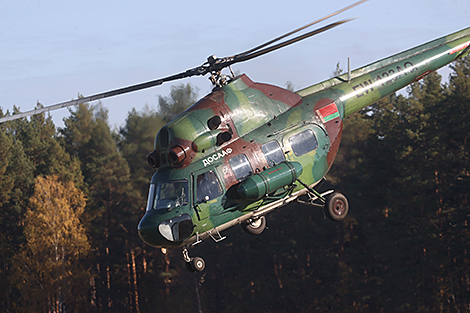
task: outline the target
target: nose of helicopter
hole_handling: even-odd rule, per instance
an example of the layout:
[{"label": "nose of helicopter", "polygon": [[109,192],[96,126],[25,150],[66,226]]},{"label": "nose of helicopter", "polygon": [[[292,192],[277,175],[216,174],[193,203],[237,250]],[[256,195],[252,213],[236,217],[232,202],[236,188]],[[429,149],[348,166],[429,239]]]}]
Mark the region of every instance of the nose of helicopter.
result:
[{"label": "nose of helicopter", "polygon": [[195,227],[189,214],[185,213],[177,215],[162,215],[153,210],[147,212],[141,220],[138,226],[138,231],[142,240],[148,244],[155,247],[175,247],[180,245],[183,240],[191,236]]},{"label": "nose of helicopter", "polygon": [[138,226],[138,231],[139,235],[144,242],[152,246],[156,247],[160,247],[164,246],[167,242],[164,238],[159,231],[158,227],[161,221],[158,215],[147,212],[141,220]]}]

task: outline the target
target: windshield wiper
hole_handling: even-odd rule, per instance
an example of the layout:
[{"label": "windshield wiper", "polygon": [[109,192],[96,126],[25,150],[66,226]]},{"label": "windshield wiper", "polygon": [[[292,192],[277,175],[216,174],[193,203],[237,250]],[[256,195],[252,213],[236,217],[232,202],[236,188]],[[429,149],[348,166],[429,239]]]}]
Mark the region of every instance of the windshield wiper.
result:
[{"label": "windshield wiper", "polygon": [[172,211],[173,208],[182,206],[183,204],[184,206],[185,198],[186,196],[184,192],[184,187],[182,190],[181,196],[178,197],[173,203],[168,210],[168,212]]}]

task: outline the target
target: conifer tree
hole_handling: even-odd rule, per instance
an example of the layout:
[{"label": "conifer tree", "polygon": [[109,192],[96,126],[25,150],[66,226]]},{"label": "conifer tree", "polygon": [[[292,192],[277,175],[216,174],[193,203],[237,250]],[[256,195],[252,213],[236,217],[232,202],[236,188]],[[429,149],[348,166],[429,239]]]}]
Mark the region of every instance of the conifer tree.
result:
[{"label": "conifer tree", "polygon": [[147,193],[150,180],[156,170],[149,166],[146,160],[147,154],[154,150],[154,144],[156,135],[160,129],[166,124],[159,113],[152,111],[147,107],[141,112],[137,112],[134,108],[129,112],[124,126],[120,128],[120,138],[118,146],[122,155],[128,161],[133,186],[140,198],[139,206],[144,207],[147,199]]},{"label": "conifer tree", "polygon": [[[459,170],[459,175],[455,178],[459,180],[468,180],[470,177],[470,140],[469,136],[470,100],[470,57],[466,57],[458,60],[451,66],[453,72],[450,76],[449,85],[450,92],[447,97],[446,101],[448,108],[448,114],[442,117],[451,125],[448,130],[445,140],[449,142],[449,148],[461,162]],[[459,181],[453,182],[459,186]],[[469,200],[465,199],[466,203]]]},{"label": "conifer tree", "polygon": [[3,127],[0,127],[0,213],[0,228],[3,230],[0,233],[0,259],[1,263],[0,272],[0,304],[4,307],[9,307],[10,290],[9,277],[7,270],[9,267],[9,261],[11,246],[8,242],[8,234],[4,232],[9,229],[9,217],[4,213],[10,198],[14,182],[11,176],[6,174],[7,169],[11,158],[11,152],[12,140],[5,131]]},{"label": "conifer tree", "polygon": [[455,61],[451,67],[453,71],[450,76],[449,83],[449,90],[445,100],[447,111],[440,117],[446,122],[447,126],[442,139],[447,143],[446,158],[446,168],[448,173],[446,183],[448,188],[443,196],[443,215],[446,219],[442,226],[442,240],[445,245],[447,257],[443,266],[442,285],[449,302],[449,308],[456,311],[463,311],[468,310],[470,303],[468,283],[468,278],[470,274],[470,260],[469,256],[470,244],[469,217],[470,183],[470,56]]},{"label": "conifer tree", "polygon": [[13,182],[12,178],[8,175],[6,173],[10,160],[11,156],[11,148],[13,143],[11,138],[5,131],[3,127],[0,127],[0,208],[6,203],[8,202],[10,195],[11,190],[13,187]]},{"label": "conifer tree", "polygon": [[[6,312],[14,308],[17,303],[21,303],[22,299],[13,282],[14,278],[11,268],[14,263],[13,259],[19,251],[20,247],[25,241],[23,233],[24,218],[29,197],[32,195],[32,187],[34,183],[33,167],[31,162],[24,152],[23,143],[18,139],[19,126],[28,122],[24,119],[11,122],[0,125],[1,140],[0,141],[1,166],[3,172],[0,178],[2,188],[0,218],[0,231],[1,247],[0,251],[2,266],[1,271],[1,280],[0,284],[1,294],[0,307],[4,308]],[[18,111],[18,107],[13,110]]]},{"label": "conifer tree", "polygon": [[[120,128],[119,150],[129,165],[131,182],[136,198],[132,204],[133,212],[139,212],[139,219],[145,210],[150,179],[156,171],[147,164],[146,155],[154,149],[155,137],[160,129],[171,119],[182,112],[196,101],[196,93],[191,84],[174,86],[169,97],[159,97],[160,108],[158,112],[152,111],[147,107],[139,113],[134,109],[129,112],[124,126]],[[172,300],[168,299],[167,291],[177,283],[174,278],[180,274],[178,269],[174,269],[169,265],[175,263],[172,259],[180,259],[178,253],[171,252],[164,256],[156,249],[148,246],[138,238],[133,237],[134,241],[126,241],[126,248],[128,256],[128,265],[129,285],[132,286],[134,298],[133,302],[137,310],[139,306],[136,295],[140,296],[142,309],[153,307],[155,300],[162,307],[167,304],[169,308],[175,309],[170,304]],[[138,286],[131,274],[135,266],[136,261],[143,266],[138,267]],[[160,298],[155,298],[154,289],[166,290],[164,295]],[[180,283],[178,292],[182,294],[186,286]],[[139,220],[135,218],[135,224],[128,230],[132,232]]]},{"label": "conifer tree", "polygon": [[[22,142],[24,152],[31,162],[34,167],[34,176],[45,175],[58,175],[64,180],[72,180],[77,186],[81,187],[83,180],[78,161],[68,154],[60,143],[61,139],[57,135],[57,131],[50,115],[46,117],[45,114],[39,114],[31,117],[30,121],[23,119],[11,122],[11,132],[14,133],[15,139]],[[39,102],[35,108],[43,107]]]},{"label": "conifer tree", "polygon": [[134,192],[130,183],[129,169],[125,160],[119,153],[107,120],[107,111],[99,105],[94,107],[87,104],[80,104],[65,121],[65,127],[62,131],[68,152],[79,159],[84,177],[87,193],[87,208],[85,216],[87,231],[91,238],[91,245],[95,253],[90,260],[90,270],[94,275],[92,285],[92,291],[96,298],[93,302],[96,309],[108,312],[119,310],[129,306],[127,294],[131,291],[127,283],[127,259],[126,252],[123,248],[130,235],[134,242],[138,236],[136,232],[128,231],[136,228],[141,211],[133,211],[135,199]]},{"label": "conifer tree", "polygon": [[163,118],[164,122],[168,122],[188,108],[192,105],[197,101],[197,89],[189,83],[185,85],[182,84],[171,87],[171,91],[169,96],[165,97],[161,96],[158,97],[159,107],[159,113]]}]

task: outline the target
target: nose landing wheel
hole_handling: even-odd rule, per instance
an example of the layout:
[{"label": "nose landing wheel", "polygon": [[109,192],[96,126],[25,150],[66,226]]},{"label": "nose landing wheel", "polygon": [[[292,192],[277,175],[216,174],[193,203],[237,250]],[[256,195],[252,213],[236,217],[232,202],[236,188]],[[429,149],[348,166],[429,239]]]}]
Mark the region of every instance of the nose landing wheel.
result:
[{"label": "nose landing wheel", "polygon": [[184,259],[186,263],[186,267],[189,272],[194,273],[200,272],[204,271],[206,265],[204,259],[200,257],[192,257],[194,258],[189,257],[189,255],[188,251],[185,247],[183,250],[183,259]]},{"label": "nose landing wheel", "polygon": [[200,257],[193,257],[195,258],[191,258],[191,261],[186,263],[186,268],[192,273],[202,272],[205,268],[205,261]]}]

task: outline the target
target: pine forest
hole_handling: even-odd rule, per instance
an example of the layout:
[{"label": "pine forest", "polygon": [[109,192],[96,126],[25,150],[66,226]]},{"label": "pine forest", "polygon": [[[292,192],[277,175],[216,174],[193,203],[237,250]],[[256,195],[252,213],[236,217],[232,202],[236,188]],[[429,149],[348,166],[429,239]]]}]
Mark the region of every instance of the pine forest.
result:
[{"label": "pine forest", "polygon": [[[108,121],[106,108],[99,104],[82,104],[69,110],[62,129],[55,126],[50,116],[40,115],[0,124],[0,312],[206,312],[470,312],[470,68],[470,57],[452,63],[449,79],[444,84],[440,75],[434,72],[408,87],[405,92],[391,95],[346,119],[339,153],[323,187],[340,190],[349,198],[350,210],[348,217],[341,224],[326,220],[322,210],[294,203],[267,214],[267,228],[260,236],[250,236],[237,226],[223,232],[227,239],[219,243],[208,240],[192,249],[192,254],[204,256],[208,267],[203,273],[193,274],[186,270],[180,249],[169,249],[165,253],[142,242],[138,235],[137,226],[145,211],[149,182],[155,170],[147,165],[146,155],[153,150],[155,136],[160,128],[198,99],[197,90],[190,84],[173,86],[169,96],[159,96],[159,110],[129,111],[124,125],[113,131]],[[14,112],[0,111],[0,116],[20,111],[16,107]]]}]

